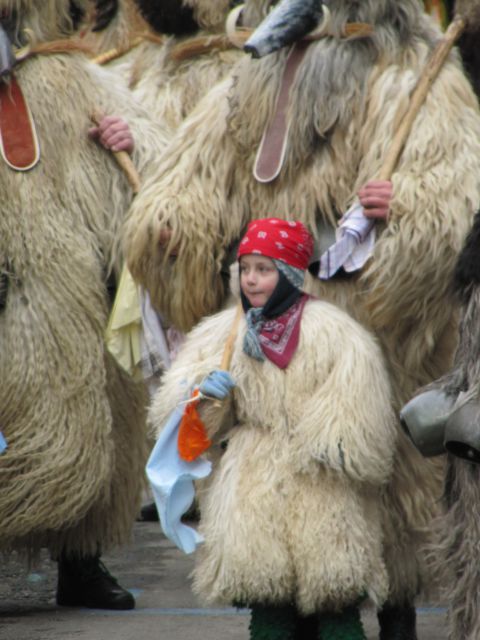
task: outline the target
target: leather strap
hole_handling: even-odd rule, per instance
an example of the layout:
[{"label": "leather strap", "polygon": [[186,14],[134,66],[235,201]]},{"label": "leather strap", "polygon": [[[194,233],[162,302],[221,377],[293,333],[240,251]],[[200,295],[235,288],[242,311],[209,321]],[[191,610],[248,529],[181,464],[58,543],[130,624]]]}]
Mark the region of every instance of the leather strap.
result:
[{"label": "leather strap", "polygon": [[32,169],[38,162],[40,158],[40,151],[38,139],[31,113],[15,76],[11,74],[8,82],[0,82],[0,153],[4,160],[14,171],[26,171]]},{"label": "leather strap", "polygon": [[310,43],[306,41],[301,41],[293,45],[287,57],[279,92],[276,103],[273,118],[265,130],[256,156],[253,174],[256,180],[262,183],[272,182],[279,174],[283,166],[288,140],[288,130],[287,115],[290,89],[295,77],[296,72],[304,57]]}]

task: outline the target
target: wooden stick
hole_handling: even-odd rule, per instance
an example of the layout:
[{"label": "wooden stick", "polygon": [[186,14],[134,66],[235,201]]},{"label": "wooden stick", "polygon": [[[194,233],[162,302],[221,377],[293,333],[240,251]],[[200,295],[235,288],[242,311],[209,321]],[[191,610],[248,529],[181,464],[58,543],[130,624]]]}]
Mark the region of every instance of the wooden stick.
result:
[{"label": "wooden stick", "polygon": [[233,349],[238,330],[239,323],[243,313],[242,305],[238,303],[236,312],[229,335],[225,343],[224,349],[220,366],[221,369],[228,371],[230,367],[233,353]]},{"label": "wooden stick", "polygon": [[442,39],[431,54],[412,94],[408,109],[394,137],[390,148],[377,179],[382,180],[390,180],[409,135],[415,119],[443,65],[449,53],[467,25],[466,20],[461,16],[457,16],[449,26]]},{"label": "wooden stick", "polygon": [[[141,184],[141,180],[130,156],[126,151],[111,151],[117,163],[121,168],[125,175],[131,187],[133,194],[135,195],[139,192]],[[97,110],[91,115],[91,120],[98,126],[104,116]]]},{"label": "wooden stick", "polygon": [[[233,353],[234,344],[237,336],[239,323],[243,313],[242,305],[239,303],[237,306],[236,312],[230,332],[225,343],[224,349],[220,366],[221,370],[229,371]],[[214,408],[222,408],[224,401],[220,400],[215,400],[213,404]]]}]

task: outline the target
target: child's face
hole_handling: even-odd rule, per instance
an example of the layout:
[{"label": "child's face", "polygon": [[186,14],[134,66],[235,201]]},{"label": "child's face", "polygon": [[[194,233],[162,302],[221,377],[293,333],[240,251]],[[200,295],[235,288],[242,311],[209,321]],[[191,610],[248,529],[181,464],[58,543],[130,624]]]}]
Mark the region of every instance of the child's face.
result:
[{"label": "child's face", "polygon": [[279,280],[279,273],[274,263],[270,258],[254,254],[240,256],[240,286],[242,291],[248,300],[252,307],[260,307],[264,306],[274,290]]}]

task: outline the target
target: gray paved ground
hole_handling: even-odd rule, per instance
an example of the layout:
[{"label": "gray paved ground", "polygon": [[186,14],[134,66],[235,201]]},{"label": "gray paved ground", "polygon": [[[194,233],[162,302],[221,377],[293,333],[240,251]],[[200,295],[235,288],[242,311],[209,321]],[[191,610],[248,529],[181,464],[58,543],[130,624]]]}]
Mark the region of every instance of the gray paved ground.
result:
[{"label": "gray paved ground", "polygon": [[[137,608],[130,612],[115,612],[60,608],[55,605],[56,568],[44,554],[38,566],[27,570],[16,558],[3,561],[0,584],[0,640],[7,640],[243,640],[247,640],[248,613],[232,609],[202,609],[191,593],[188,575],[192,567],[193,560],[177,551],[161,534],[157,523],[136,523],[134,544],[128,550],[105,557],[105,563],[123,586],[131,590],[137,598]],[[426,606],[418,611],[419,640],[445,640],[445,610]],[[365,616],[365,626],[370,640],[379,638],[375,616],[367,612]]]}]

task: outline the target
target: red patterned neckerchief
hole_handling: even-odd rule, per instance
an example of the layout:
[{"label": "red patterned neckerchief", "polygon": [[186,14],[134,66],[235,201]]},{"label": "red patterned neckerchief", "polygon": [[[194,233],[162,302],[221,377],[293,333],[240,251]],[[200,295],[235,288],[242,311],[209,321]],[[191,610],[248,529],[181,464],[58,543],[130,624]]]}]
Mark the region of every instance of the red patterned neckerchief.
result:
[{"label": "red patterned neckerchief", "polygon": [[270,361],[281,369],[285,369],[289,364],[295,353],[298,346],[300,334],[300,328],[303,310],[310,296],[304,293],[300,298],[281,315],[265,321],[259,335],[259,340],[261,348],[264,354]]}]

